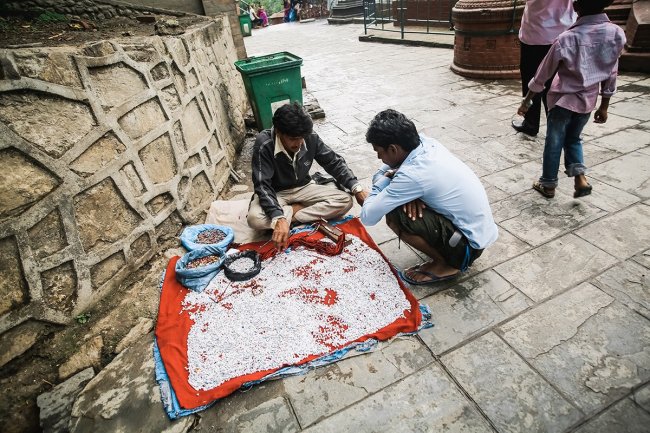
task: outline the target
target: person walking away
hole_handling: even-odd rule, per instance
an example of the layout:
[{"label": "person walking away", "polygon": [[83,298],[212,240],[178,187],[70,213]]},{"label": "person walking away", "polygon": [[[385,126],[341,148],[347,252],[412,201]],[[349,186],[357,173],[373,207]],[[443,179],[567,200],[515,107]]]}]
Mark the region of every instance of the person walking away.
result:
[{"label": "person walking away", "polygon": [[576,0],[573,4],[578,16],[576,23],[558,37],[543,60],[529,85],[529,89],[518,110],[518,114],[525,115],[532,105],[534,97],[542,92],[548,79],[556,73],[547,95],[549,108],[542,174],[533,184],[533,189],[548,198],[553,198],[558,184],[558,174],[561,154],[564,149],[564,162],[567,176],[575,178],[573,196],[577,198],[591,194],[592,188],[585,176],[587,169],[584,163],[582,144],[580,136],[596,105],[600,88],[601,102],[594,116],[594,123],[606,123],[610,98],[615,92],[619,57],[626,41],[625,35],[620,27],[610,22],[604,11],[614,0]]},{"label": "person walking away", "polygon": [[[576,16],[572,6],[572,0],[528,0],[526,3],[519,32],[520,48],[520,69],[522,89],[522,97],[528,93],[528,83],[533,77],[538,67],[548,52],[555,39],[564,31],[575,22]],[[541,106],[543,102],[545,115],[548,113],[546,94],[546,89],[551,83],[550,79],[545,85],[545,90],[533,98],[533,103],[523,119],[512,120],[512,127],[519,132],[532,136],[537,135],[540,124]]]}]

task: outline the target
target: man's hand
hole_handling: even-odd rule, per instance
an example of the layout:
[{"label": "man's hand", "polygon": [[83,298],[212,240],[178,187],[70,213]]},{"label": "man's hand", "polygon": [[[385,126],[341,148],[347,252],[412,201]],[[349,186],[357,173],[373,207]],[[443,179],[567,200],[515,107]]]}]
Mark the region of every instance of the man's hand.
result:
[{"label": "man's hand", "polygon": [[532,100],[536,95],[536,93],[531,91],[532,90],[528,90],[527,94],[526,94],[521,103],[519,108],[518,109],[517,114],[521,116],[524,116],[532,105],[533,104]]},{"label": "man's hand", "polygon": [[276,248],[280,252],[286,250],[289,234],[289,223],[285,218],[281,218],[277,220],[273,233],[272,238]]},{"label": "man's hand", "polygon": [[525,116],[529,108],[529,107],[522,102],[522,103],[518,109],[517,114],[521,116]]},{"label": "man's hand", "polygon": [[365,189],[354,194],[355,197],[357,202],[360,206],[363,206],[363,204],[368,196],[368,193]]},{"label": "man's hand", "polygon": [[423,218],[423,211],[426,207],[425,203],[421,199],[416,199],[412,201],[403,205],[403,210],[408,216],[410,218],[414,221],[418,218]]},{"label": "man's hand", "polygon": [[608,117],[607,108],[603,108],[602,106],[595,111],[594,118],[594,123],[604,123],[606,122]]}]

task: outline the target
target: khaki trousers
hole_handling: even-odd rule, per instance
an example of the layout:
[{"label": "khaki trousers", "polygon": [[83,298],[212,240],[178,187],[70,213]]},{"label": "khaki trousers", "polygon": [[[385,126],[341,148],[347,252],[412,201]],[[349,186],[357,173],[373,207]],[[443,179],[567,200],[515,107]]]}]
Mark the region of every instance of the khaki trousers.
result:
[{"label": "khaki trousers", "polygon": [[[293,216],[292,204],[299,203],[306,207],[296,213],[295,219],[303,224],[319,220],[320,218],[329,219],[341,216],[350,210],[353,205],[351,195],[336,188],[334,184],[319,185],[312,182],[304,186],[281,191],[276,193],[278,201],[284,212],[284,216],[290,224]],[[264,212],[259,203],[259,198],[256,193],[250,202],[247,218],[249,226],[254,229],[262,230],[271,228],[271,220]]]}]

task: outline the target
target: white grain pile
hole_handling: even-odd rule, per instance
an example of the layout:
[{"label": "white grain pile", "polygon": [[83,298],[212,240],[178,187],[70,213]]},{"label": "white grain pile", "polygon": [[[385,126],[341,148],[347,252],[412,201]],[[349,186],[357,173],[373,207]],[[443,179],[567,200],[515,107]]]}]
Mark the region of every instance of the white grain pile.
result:
[{"label": "white grain pile", "polygon": [[262,263],[262,271],[253,279],[242,282],[230,282],[221,271],[202,293],[189,292],[183,302],[183,308],[188,311],[194,323],[187,337],[189,384],[197,390],[212,389],[232,378],[255,372],[274,369],[297,362],[311,355],[325,354],[364,335],[373,333],[401,317],[410,306],[389,266],[379,254],[356,237],[347,235],[351,242],[340,255],[329,257],[301,247],[288,253],[282,253]]},{"label": "white grain pile", "polygon": [[247,272],[251,270],[255,264],[255,262],[253,259],[246,257],[242,257],[235,260],[229,265],[230,270],[234,272],[243,273]]}]

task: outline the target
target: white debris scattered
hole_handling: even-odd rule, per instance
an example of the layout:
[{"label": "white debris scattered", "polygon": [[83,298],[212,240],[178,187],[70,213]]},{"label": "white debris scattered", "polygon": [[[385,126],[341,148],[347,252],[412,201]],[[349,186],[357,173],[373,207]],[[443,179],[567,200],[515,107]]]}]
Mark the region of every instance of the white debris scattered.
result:
[{"label": "white debris scattered", "polygon": [[369,247],[355,236],[346,235],[351,242],[339,256],[324,256],[312,250],[303,248],[280,254],[262,263],[262,271],[254,278],[241,282],[230,282],[221,271],[202,293],[189,292],[182,304],[194,323],[187,337],[189,382],[197,390],[212,389],[232,378],[260,371],[275,369],[298,362],[309,356],[327,353],[365,335],[373,333],[402,317],[410,305],[388,265],[379,253]]}]

